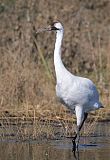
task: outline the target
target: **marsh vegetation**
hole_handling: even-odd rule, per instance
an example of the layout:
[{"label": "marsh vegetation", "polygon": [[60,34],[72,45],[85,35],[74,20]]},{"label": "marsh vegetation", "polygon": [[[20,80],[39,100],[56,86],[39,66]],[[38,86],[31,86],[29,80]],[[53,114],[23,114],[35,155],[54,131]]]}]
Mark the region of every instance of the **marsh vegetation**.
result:
[{"label": "marsh vegetation", "polygon": [[93,80],[97,86],[101,96],[102,101],[105,107],[103,110],[92,112],[89,117],[87,125],[87,130],[82,133],[87,135],[92,132],[94,132],[94,130],[98,121],[106,121],[110,120],[110,78],[110,16],[110,2],[107,0],[84,0],[86,1],[79,0],[75,1],[71,0],[66,1],[64,0],[57,1],[43,0],[3,0],[0,4],[0,58],[0,121],[1,139],[6,135],[15,134],[17,138],[23,139],[40,137],[55,138],[61,133],[60,136],[72,136],[74,133],[74,127],[75,117],[57,101],[55,94],[55,76],[53,62],[53,57],[54,41],[55,37],[54,33],[50,34],[44,33],[38,34],[34,40],[33,37],[33,31],[43,26],[47,26],[52,20],[59,19],[64,24],[65,34],[62,49],[63,54],[62,55],[63,61],[65,65],[72,73],[86,77],[87,77]]}]

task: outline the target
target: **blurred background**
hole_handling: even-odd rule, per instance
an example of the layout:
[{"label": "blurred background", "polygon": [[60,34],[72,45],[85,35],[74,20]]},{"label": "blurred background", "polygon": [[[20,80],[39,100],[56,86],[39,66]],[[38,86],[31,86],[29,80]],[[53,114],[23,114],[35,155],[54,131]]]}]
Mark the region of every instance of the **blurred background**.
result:
[{"label": "blurred background", "polygon": [[76,0],[78,1],[72,0],[53,0],[55,1],[47,0],[2,0],[0,3],[0,118],[13,117],[25,118],[32,117],[41,119],[68,120],[73,120],[72,115],[57,101],[55,93],[55,76],[53,62],[53,55],[55,39],[55,32],[45,32],[37,34],[35,40],[33,37],[34,30],[44,27],[47,27],[52,21],[57,20],[61,21],[64,26],[65,31],[62,49],[62,59],[65,65],[73,74],[89,78],[96,84],[101,96],[101,100],[105,108],[99,112],[91,113],[93,118],[101,120],[109,120],[110,112],[110,41],[110,0]]}]

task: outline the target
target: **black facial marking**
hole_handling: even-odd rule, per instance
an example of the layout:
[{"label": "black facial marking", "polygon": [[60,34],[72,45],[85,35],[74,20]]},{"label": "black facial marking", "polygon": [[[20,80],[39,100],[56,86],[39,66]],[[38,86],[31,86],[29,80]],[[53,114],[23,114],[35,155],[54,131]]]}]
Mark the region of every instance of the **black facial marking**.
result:
[{"label": "black facial marking", "polygon": [[51,26],[51,30],[60,30],[54,26]]},{"label": "black facial marking", "polygon": [[58,21],[55,21],[51,23],[51,30],[59,30],[59,29],[55,27],[55,23],[58,23]]}]

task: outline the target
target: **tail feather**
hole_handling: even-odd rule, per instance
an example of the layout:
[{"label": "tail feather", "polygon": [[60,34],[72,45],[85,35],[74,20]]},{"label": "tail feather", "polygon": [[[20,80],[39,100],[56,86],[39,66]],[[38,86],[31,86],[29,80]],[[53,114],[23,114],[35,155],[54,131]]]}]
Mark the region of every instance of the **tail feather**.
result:
[{"label": "tail feather", "polygon": [[102,108],[104,108],[104,107],[101,102],[97,102],[99,103],[95,103],[93,106],[97,109]]}]

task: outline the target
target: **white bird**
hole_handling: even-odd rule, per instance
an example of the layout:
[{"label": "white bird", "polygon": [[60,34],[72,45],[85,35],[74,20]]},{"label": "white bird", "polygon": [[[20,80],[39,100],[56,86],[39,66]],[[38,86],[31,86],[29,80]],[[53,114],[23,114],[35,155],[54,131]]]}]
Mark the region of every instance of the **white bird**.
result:
[{"label": "white bird", "polygon": [[54,62],[56,77],[56,94],[59,98],[62,104],[63,103],[69,110],[70,108],[71,112],[76,114],[77,121],[76,134],[74,138],[73,139],[73,149],[75,150],[78,146],[80,136],[79,133],[88,115],[88,111],[89,112],[93,110],[96,110],[103,107],[100,101],[99,100],[99,94],[96,88],[96,87],[92,81],[86,78],[76,76],[70,73],[65,67],[61,59],[61,48],[64,31],[64,29],[61,23],[57,21],[58,22],[53,22],[49,27],[44,29],[45,30],[51,31],[54,30],[56,31],[56,39],[54,53]]}]

